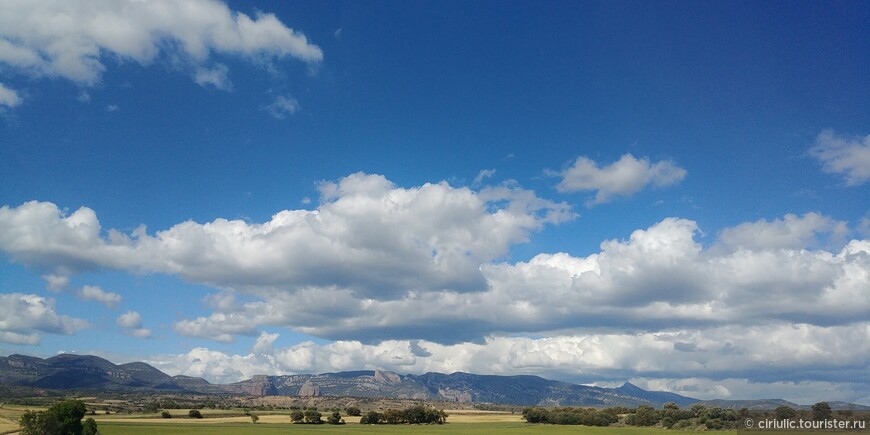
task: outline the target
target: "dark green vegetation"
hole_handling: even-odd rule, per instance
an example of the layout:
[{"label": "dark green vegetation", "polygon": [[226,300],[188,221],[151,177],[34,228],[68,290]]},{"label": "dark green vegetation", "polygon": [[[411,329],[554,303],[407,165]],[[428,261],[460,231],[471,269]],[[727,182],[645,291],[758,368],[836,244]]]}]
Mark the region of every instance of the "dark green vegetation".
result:
[{"label": "dark green vegetation", "polygon": [[86,413],[86,407],[83,402],[76,400],[66,400],[53,405],[45,411],[27,411],[20,417],[21,435],[97,435],[97,425],[93,418],[88,418],[83,424],[82,419]]},{"label": "dark green vegetation", "polygon": [[360,424],[444,424],[448,416],[443,410],[438,410],[420,405],[415,405],[403,410],[387,410],[383,412],[370,411],[361,418]]},{"label": "dark green vegetation", "polygon": [[[667,403],[659,410],[643,405],[633,409],[622,407],[614,407],[602,409],[586,408],[546,408],[540,407],[526,408],[523,412],[523,418],[529,423],[544,423],[560,425],[609,426],[618,422],[624,425],[639,427],[657,427],[669,429],[720,430],[744,429],[746,419],[774,419],[779,420],[799,418],[817,421],[831,419],[834,413],[827,402],[820,402],[813,405],[810,411],[799,411],[786,406],[780,406],[771,413],[754,411],[745,408],[736,411],[715,406],[707,406],[699,403],[693,404],[689,409],[682,409],[675,403]],[[866,421],[868,416],[864,413],[857,416],[852,410],[838,411],[837,418],[841,420]]]}]

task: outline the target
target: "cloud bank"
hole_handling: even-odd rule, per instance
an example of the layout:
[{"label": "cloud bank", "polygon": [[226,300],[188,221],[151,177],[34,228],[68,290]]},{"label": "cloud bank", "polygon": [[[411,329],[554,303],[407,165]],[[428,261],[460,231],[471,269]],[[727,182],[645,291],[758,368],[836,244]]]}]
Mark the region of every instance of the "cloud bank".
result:
[{"label": "cloud bank", "polygon": [[[144,226],[128,233],[102,228],[95,212],[85,206],[69,214],[47,201],[0,207],[0,249],[13,260],[42,271],[49,286],[65,285],[75,274],[104,269],[167,274],[217,289],[204,301],[212,313],[174,323],[176,334],[225,342],[241,339],[254,341],[250,355],[231,355],[205,348],[161,359],[161,367],[218,381],[235,381],[256,373],[318,372],[379,367],[405,373],[465,371],[504,374],[532,373],[589,383],[638,378],[652,382],[684,377],[696,380],[693,385],[669,384],[675,392],[684,387],[708,392],[750,388],[751,383],[819,382],[850,387],[850,400],[870,395],[853,383],[867,382],[870,327],[870,240],[849,238],[848,224],[814,212],[746,223],[723,229],[709,245],[700,244],[698,222],[670,217],[618,239],[604,240],[597,251],[584,256],[543,252],[526,261],[509,261],[510,247],[527,241],[533,232],[576,218],[567,204],[552,202],[511,184],[473,190],[444,182],[403,188],[378,175],[359,173],[319,185],[321,199],[314,210],[282,210],[262,224],[220,219],[205,223],[188,221],[151,234]],[[68,318],[39,329],[3,326],[4,341],[26,342],[40,331],[70,333],[83,326]],[[265,328],[284,328],[335,341],[328,344],[303,343],[280,347],[278,334],[264,332]],[[130,311],[117,320],[129,335],[149,336],[137,312]]]}]

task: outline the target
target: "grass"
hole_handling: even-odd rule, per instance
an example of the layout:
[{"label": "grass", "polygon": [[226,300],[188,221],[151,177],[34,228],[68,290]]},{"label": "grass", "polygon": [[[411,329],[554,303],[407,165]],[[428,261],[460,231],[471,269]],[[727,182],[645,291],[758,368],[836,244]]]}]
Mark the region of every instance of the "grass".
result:
[{"label": "grass", "polygon": [[[667,434],[679,434],[679,431],[659,429],[627,427],[609,427],[605,428],[576,426],[532,425],[524,423],[451,423],[444,425],[378,425],[374,426],[351,424],[337,426],[325,425],[261,424],[238,424],[226,423],[194,424],[115,422],[106,421],[99,424],[100,433],[104,435],[143,435],[157,433],[175,435],[189,435],[202,434],[206,435],[253,434],[329,434],[406,434],[417,435],[440,434],[471,435],[493,434],[504,435],[535,435],[539,434],[554,435],[566,434],[583,435],[638,435],[650,433]],[[721,432],[711,431],[707,434],[733,434],[736,432]]]}]

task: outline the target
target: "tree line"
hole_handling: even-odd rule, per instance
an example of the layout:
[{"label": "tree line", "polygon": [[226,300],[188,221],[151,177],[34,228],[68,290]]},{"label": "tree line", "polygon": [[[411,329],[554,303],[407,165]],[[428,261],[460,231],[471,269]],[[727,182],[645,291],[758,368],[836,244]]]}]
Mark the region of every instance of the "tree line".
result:
[{"label": "tree line", "polygon": [[[569,407],[555,408],[531,407],[523,410],[522,417],[529,423],[566,425],[607,426],[621,421],[626,425],[644,427],[658,426],[666,428],[687,429],[698,429],[703,428],[712,430],[741,428],[744,420],[750,417],[750,411],[745,408],[739,410],[727,409],[716,406],[707,406],[703,404],[694,404],[687,409],[682,409],[674,403],[666,403],[661,410],[657,410],[650,406],[642,405],[634,409],[623,407],[613,407],[602,409]],[[820,402],[813,405],[809,417],[815,420],[825,420],[831,418],[832,410],[827,402]],[[798,415],[798,411],[785,405],[774,409],[773,415],[777,420],[792,419]],[[840,411],[840,416],[852,416],[850,411]]]},{"label": "tree line", "polygon": [[399,410],[393,409],[384,411],[380,413],[375,411],[370,411],[363,415],[359,424],[444,424],[448,416],[443,410],[439,410],[421,405],[415,405],[403,410]]}]

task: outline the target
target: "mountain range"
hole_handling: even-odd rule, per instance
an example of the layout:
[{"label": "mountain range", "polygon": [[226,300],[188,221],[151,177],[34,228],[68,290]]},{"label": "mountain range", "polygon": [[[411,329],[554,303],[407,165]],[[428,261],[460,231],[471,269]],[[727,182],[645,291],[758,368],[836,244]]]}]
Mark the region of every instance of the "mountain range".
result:
[{"label": "mountain range", "polygon": [[[0,385],[55,390],[73,390],[202,394],[222,394],[264,396],[303,396],[361,397],[445,401],[514,405],[628,407],[647,405],[659,408],[665,403],[673,402],[682,407],[701,402],[729,408],[771,409],[784,404],[800,410],[808,407],[781,400],[734,401],[722,400],[702,402],[696,399],[668,392],[647,391],[629,383],[616,388],[595,387],[550,380],[535,376],[506,376],[460,373],[445,374],[432,372],[420,375],[402,375],[382,370],[270,376],[259,374],[247,380],[229,384],[213,384],[204,379],[186,376],[170,376],[141,361],[118,365],[97,356],[64,354],[45,359],[17,354],[0,358]],[[870,409],[866,406],[831,402],[832,407],[844,409]]]}]

